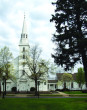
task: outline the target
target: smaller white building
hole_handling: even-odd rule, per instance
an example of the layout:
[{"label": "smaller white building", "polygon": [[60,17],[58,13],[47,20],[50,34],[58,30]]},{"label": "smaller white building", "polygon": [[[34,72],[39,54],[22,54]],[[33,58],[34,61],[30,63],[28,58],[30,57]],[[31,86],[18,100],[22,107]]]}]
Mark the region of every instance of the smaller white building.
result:
[{"label": "smaller white building", "polygon": [[[53,79],[49,80],[48,81],[48,91],[54,91],[60,89],[60,90],[64,88],[64,83],[58,82],[59,80],[60,82],[62,75],[65,73],[57,73],[56,75],[56,79],[51,80]],[[67,89],[72,90],[81,90],[80,86],[76,81],[75,83],[76,77],[76,73],[74,73],[73,75],[72,73],[73,81],[71,82],[67,82],[65,85]],[[84,84],[82,88],[82,90],[85,90],[86,89],[86,85]]]}]

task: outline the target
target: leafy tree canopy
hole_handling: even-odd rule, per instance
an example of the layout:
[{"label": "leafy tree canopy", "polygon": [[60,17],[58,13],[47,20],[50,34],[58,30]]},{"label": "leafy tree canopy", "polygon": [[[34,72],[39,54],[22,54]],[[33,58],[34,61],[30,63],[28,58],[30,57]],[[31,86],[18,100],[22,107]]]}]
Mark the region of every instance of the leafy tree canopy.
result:
[{"label": "leafy tree canopy", "polygon": [[76,82],[80,85],[81,89],[82,87],[85,82],[85,76],[84,69],[82,68],[78,68],[78,71],[76,77]]},{"label": "leafy tree canopy", "polygon": [[13,57],[11,52],[10,52],[9,48],[5,46],[6,47],[1,48],[0,53],[0,75],[2,78],[2,74],[5,73],[6,75],[5,74],[6,79],[10,78],[11,74],[13,73],[14,69],[13,65],[11,63]]},{"label": "leafy tree canopy", "polygon": [[64,82],[71,82],[73,79],[72,74],[68,73],[64,73],[62,76],[61,80]]}]

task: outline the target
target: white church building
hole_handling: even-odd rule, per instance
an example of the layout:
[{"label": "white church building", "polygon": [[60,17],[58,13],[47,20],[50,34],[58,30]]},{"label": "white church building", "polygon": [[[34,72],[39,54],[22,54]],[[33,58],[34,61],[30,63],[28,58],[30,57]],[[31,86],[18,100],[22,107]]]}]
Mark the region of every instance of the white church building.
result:
[{"label": "white church building", "polygon": [[[25,55],[29,56],[29,52],[30,48],[28,39],[28,35],[26,21],[25,17],[24,15],[23,28],[22,26],[22,31],[19,44],[19,56],[17,57],[13,60],[14,68],[15,72],[14,70],[14,74],[16,78],[17,79],[13,81],[9,79],[9,80],[6,81],[6,91],[12,91],[13,86],[15,89],[16,87],[16,90],[20,92],[24,91],[25,92],[30,91],[31,87],[35,87],[35,83],[34,80],[33,80],[28,77],[32,74],[31,73],[27,64],[25,65],[24,65],[21,63],[26,61]],[[39,85],[39,90],[42,91],[46,91],[48,90],[47,85],[47,76],[45,80],[46,81],[41,81]],[[1,85],[1,89],[3,92],[3,85]]]}]

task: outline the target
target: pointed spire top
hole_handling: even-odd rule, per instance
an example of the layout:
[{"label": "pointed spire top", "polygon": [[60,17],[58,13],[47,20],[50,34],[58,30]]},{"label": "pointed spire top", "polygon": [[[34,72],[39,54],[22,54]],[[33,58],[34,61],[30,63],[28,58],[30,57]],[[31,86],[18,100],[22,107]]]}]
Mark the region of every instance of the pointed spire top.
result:
[{"label": "pointed spire top", "polygon": [[25,17],[25,11],[24,13],[24,19],[23,23],[22,34],[27,34],[27,27]]},{"label": "pointed spire top", "polygon": [[24,13],[24,20],[26,18],[25,11]]}]

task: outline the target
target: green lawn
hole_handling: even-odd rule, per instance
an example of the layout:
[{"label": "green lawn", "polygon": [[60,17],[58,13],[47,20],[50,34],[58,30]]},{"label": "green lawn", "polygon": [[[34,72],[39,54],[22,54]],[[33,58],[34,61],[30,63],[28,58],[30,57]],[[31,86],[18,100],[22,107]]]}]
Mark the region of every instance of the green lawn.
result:
[{"label": "green lawn", "polygon": [[66,91],[63,93],[72,94],[84,94],[82,95],[86,94],[87,94],[87,93],[82,93],[82,91]]},{"label": "green lawn", "polygon": [[57,98],[53,99],[36,99],[20,98],[7,98],[3,99],[0,99],[0,110],[87,110],[87,98],[77,98],[79,99],[75,98],[59,98],[55,99]]},{"label": "green lawn", "polygon": [[[52,97],[56,96],[54,97],[58,96],[61,97],[59,96],[63,96],[60,94],[40,94],[40,96],[52,96],[50,97],[54,96]],[[34,96],[34,94],[32,95],[29,94],[29,95],[26,96]]]}]

